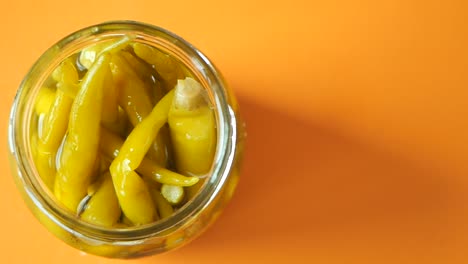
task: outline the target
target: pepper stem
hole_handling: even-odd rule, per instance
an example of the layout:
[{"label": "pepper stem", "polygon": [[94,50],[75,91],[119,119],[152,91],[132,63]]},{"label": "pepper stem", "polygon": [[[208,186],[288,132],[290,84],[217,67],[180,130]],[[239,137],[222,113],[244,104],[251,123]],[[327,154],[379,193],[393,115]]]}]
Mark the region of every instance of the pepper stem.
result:
[{"label": "pepper stem", "polygon": [[192,78],[188,77],[182,80],[179,79],[175,88],[174,103],[174,107],[178,109],[191,110],[195,109],[206,104],[204,97],[204,90],[201,84]]}]

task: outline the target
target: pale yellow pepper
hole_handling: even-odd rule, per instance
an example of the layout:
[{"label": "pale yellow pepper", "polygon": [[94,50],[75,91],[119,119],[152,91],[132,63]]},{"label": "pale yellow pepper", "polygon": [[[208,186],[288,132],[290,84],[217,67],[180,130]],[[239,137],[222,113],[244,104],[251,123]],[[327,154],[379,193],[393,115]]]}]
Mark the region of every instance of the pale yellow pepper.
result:
[{"label": "pale yellow pepper", "polygon": [[39,90],[36,100],[35,105],[35,111],[36,115],[40,116],[42,114],[46,114],[48,113],[50,108],[53,104],[55,99],[55,91],[47,87],[44,87]]},{"label": "pale yellow pepper", "polygon": [[102,183],[101,181],[97,189],[91,196],[85,207],[83,212],[80,216],[82,219],[90,223],[102,226],[111,227],[115,225],[120,219],[121,211],[110,174],[108,173],[103,175]]},{"label": "pale yellow pepper", "polygon": [[[191,78],[187,78],[184,80],[179,80],[175,90],[174,101],[169,112],[168,119],[175,156],[175,161],[177,170],[184,175],[199,176],[205,176],[210,170],[213,160],[216,144],[216,124],[213,111],[208,104],[205,98],[203,87],[198,82]],[[200,180],[197,184],[187,189],[189,198],[194,196],[204,182]]]},{"label": "pale yellow pepper", "polygon": [[46,153],[54,154],[57,150],[66,132],[68,123],[70,110],[72,105],[74,96],[72,94],[75,87],[78,83],[78,74],[72,62],[67,59],[54,71],[57,82],[57,90],[55,94],[55,98],[53,103],[45,117],[42,125],[39,129],[39,151]]},{"label": "pale yellow pepper", "polygon": [[38,151],[38,138],[37,134],[33,134],[31,142],[33,157],[35,166],[40,177],[49,190],[53,190],[54,183],[56,170],[55,167],[55,156],[51,153]]},{"label": "pale yellow pepper", "polygon": [[57,82],[57,89],[55,93],[50,89],[43,86],[36,100],[35,110],[39,114],[38,123],[36,154],[34,158],[37,170],[40,176],[48,188],[52,190],[55,179],[55,161],[57,152],[66,132],[69,118],[69,114],[73,101],[73,96],[70,95],[70,91],[74,90],[78,82],[78,74],[76,69],[70,59],[65,59],[54,71],[54,77]]}]

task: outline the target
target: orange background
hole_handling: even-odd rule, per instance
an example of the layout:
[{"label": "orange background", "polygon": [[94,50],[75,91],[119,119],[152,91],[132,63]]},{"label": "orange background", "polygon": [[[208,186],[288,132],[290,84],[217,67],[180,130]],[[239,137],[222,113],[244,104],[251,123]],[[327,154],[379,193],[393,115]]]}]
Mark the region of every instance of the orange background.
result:
[{"label": "orange background", "polygon": [[131,261],[127,263],[464,263],[468,263],[468,160],[468,8],[467,1],[410,1],[404,0],[382,1],[299,1],[238,0],[234,1],[109,1],[33,1],[16,0],[3,3],[0,13],[2,28],[0,46],[0,85],[2,92],[0,99],[0,171],[4,172],[0,180],[0,246],[2,263],[104,263],[125,262],[84,255],[54,238],[29,213],[14,186],[7,162],[6,132],[9,109],[18,85],[28,69],[41,53],[63,36],[85,26],[113,19],[133,19],[164,27],[184,37],[208,55],[222,71],[238,96],[248,128],[248,141],[241,182],[233,200],[219,220],[201,237],[187,246],[167,254]]}]

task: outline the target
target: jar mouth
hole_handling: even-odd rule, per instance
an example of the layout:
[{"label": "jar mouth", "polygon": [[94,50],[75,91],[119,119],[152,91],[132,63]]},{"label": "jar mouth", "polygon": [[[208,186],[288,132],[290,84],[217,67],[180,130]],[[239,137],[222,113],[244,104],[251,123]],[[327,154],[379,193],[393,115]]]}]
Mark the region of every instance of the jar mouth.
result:
[{"label": "jar mouth", "polygon": [[[133,242],[156,236],[178,227],[189,221],[212,203],[224,184],[231,170],[235,158],[237,138],[236,116],[228,100],[226,84],[220,73],[206,56],[192,45],[180,37],[160,27],[133,21],[110,21],[85,28],[77,31],[59,41],[45,52],[32,67],[20,85],[11,110],[8,135],[10,150],[18,166],[18,173],[22,186],[33,203],[54,222],[72,233],[78,233],[92,239],[105,240],[115,242]],[[100,38],[111,38],[131,34],[138,40],[161,49],[179,60],[190,70],[208,92],[209,97],[213,106],[217,122],[217,145],[213,163],[206,182],[198,194],[168,218],[144,225],[126,228],[108,228],[94,225],[81,220],[58,204],[50,191],[42,182],[35,168],[32,157],[28,132],[30,128],[33,109],[32,102],[45,79],[62,60]]]}]

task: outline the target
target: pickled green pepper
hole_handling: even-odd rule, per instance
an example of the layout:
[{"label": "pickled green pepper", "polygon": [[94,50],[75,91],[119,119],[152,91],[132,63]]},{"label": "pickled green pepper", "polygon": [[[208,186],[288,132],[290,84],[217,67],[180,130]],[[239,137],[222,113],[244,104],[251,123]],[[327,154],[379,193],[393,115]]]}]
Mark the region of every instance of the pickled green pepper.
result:
[{"label": "pickled green pepper", "polygon": [[87,187],[90,183],[95,162],[98,153],[99,145],[100,117],[103,93],[103,87],[106,75],[110,74],[109,68],[110,54],[102,54],[97,60],[89,69],[84,78],[79,91],[74,100],[70,114],[70,120],[68,126],[68,131],[60,158],[61,166],[58,168],[55,181],[54,192],[58,200],[62,202],[69,210],[76,212],[78,204],[86,194]]},{"label": "pickled green pepper", "polygon": [[[216,131],[214,113],[206,101],[203,88],[200,83],[191,78],[187,78],[183,80],[179,80],[175,89],[174,101],[169,112],[168,119],[175,156],[176,167],[179,172],[186,175],[199,176],[203,176],[208,173],[212,165],[216,143]],[[194,196],[204,182],[200,180],[197,184],[187,189],[189,198]]]},{"label": "pickled green pepper", "polygon": [[167,120],[167,116],[174,94],[170,92],[159,101],[153,109],[149,116],[136,126],[128,136],[121,148],[117,156],[111,164],[110,169],[116,191],[122,210],[132,223],[136,225],[149,223],[155,220],[157,213],[153,202],[147,187],[144,182],[135,171],[138,167],[143,159],[155,138],[159,130]]},{"label": "pickled green pepper", "polygon": [[[135,126],[148,116],[152,109],[151,97],[147,93],[148,85],[143,82],[129,66],[123,58],[119,55],[113,57],[112,64],[111,66],[115,82],[119,87],[120,93],[118,101],[120,105],[126,112],[132,125]],[[168,152],[166,142],[164,141],[163,134],[158,134],[149,151],[150,156],[162,166],[166,166],[168,159]]]},{"label": "pickled green pepper", "polygon": [[98,225],[110,227],[115,225],[118,221],[120,219],[121,211],[115,192],[113,185],[111,176],[107,173],[102,177],[104,177],[98,188],[90,197],[91,197],[87,203],[82,214],[79,216],[84,220],[90,223],[93,223]]},{"label": "pickled green pepper", "polygon": [[[153,161],[146,158],[144,158],[136,170],[139,173],[145,178],[152,181],[167,184],[181,186],[185,187],[195,185],[200,179],[196,177],[187,177],[175,172],[169,170],[165,168],[160,166]],[[105,129],[101,129],[101,150],[107,157],[111,158],[115,158],[118,154],[121,147],[124,141],[118,136],[112,133]]]}]

